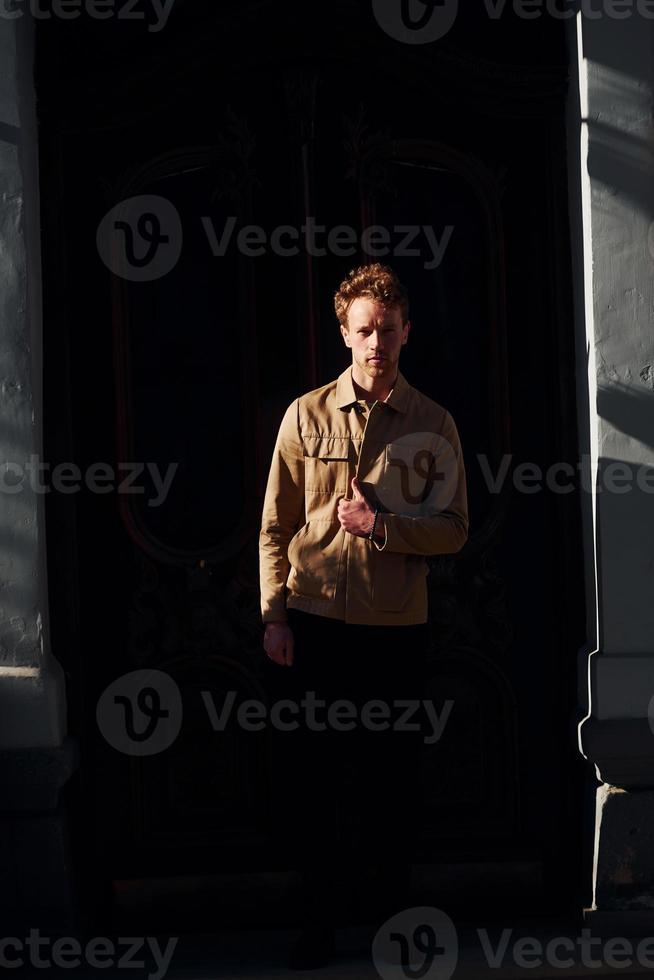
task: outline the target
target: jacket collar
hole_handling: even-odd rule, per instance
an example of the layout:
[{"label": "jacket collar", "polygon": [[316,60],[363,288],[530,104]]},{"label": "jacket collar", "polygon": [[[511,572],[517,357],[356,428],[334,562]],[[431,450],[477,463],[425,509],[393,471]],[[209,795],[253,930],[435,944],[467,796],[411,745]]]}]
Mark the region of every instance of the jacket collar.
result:
[{"label": "jacket collar", "polygon": [[[350,364],[338,377],[336,387],[336,403],[338,408],[345,408],[355,403],[357,399],[352,382],[352,365]],[[406,413],[409,393],[411,387],[398,369],[397,377],[392,391],[387,400],[383,403],[402,413]]]}]

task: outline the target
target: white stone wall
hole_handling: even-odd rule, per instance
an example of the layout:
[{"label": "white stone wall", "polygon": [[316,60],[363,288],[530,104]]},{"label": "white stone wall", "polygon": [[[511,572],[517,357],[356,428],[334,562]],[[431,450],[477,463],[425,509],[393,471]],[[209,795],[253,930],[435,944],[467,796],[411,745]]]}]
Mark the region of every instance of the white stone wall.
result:
[{"label": "white stone wall", "polygon": [[42,442],[42,318],[37,137],[33,72],[33,25],[27,16],[13,19],[0,18],[0,748],[60,745],[65,734],[66,709],[63,671],[49,649],[48,609],[45,546],[44,495],[33,491],[27,467],[33,455],[44,461]]},{"label": "white stone wall", "polygon": [[[636,8],[627,19],[577,17],[577,79],[573,77],[569,119],[571,212],[576,260],[578,385],[582,450],[590,453],[600,486],[593,500],[584,497],[589,649],[582,651],[582,677],[590,660],[591,712],[597,720],[646,718],[654,689],[654,234],[650,231],[654,214],[654,138],[652,88],[654,77],[654,20],[643,18]],[[612,468],[615,481],[607,480],[607,468]]]}]

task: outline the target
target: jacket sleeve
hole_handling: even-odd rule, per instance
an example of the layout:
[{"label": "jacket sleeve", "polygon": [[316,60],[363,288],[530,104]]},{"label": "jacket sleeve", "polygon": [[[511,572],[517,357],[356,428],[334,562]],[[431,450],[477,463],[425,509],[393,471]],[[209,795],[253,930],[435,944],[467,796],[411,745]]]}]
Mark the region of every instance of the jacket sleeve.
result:
[{"label": "jacket sleeve", "polygon": [[281,422],[273,453],[264,499],[259,544],[261,610],[263,622],[286,619],[286,607],[285,584],[290,568],[287,552],[289,542],[304,521],[304,456],[298,421],[298,398],[287,409]]},{"label": "jacket sleeve", "polygon": [[448,481],[447,501],[441,501],[443,508],[425,516],[413,516],[382,512],[385,530],[384,543],[373,542],[378,551],[383,551],[429,555],[457,553],[467,541],[469,524],[468,517],[466,476],[462,451],[458,432],[452,416],[446,410],[440,434],[443,438],[443,446],[447,448],[435,462],[435,472],[446,470],[451,477]]}]

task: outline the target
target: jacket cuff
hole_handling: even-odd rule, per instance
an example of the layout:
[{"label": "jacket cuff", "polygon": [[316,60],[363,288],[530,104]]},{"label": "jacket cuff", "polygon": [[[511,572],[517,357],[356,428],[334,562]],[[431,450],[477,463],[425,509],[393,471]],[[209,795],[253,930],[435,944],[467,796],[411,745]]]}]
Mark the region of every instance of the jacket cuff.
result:
[{"label": "jacket cuff", "polygon": [[287,621],[286,608],[285,600],[282,599],[278,602],[267,603],[262,609],[262,613],[261,617],[264,624],[273,621]]}]

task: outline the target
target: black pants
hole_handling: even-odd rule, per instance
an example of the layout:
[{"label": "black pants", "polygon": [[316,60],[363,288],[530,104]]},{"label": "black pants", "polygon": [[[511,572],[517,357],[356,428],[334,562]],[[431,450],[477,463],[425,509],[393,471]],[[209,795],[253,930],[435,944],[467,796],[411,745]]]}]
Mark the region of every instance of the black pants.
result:
[{"label": "black pants", "polygon": [[[304,924],[338,921],[344,894],[349,895],[371,871],[379,876],[380,908],[371,910],[373,916],[392,906],[402,907],[408,891],[411,846],[420,813],[420,753],[424,729],[422,705],[428,625],[394,626],[358,625],[290,609],[287,618],[295,639],[294,664],[290,668],[267,661],[266,672],[271,711],[270,731],[272,792],[272,830],[279,845],[303,874],[302,909]],[[284,699],[299,708],[282,707]],[[277,722],[272,710],[277,701]]]}]

